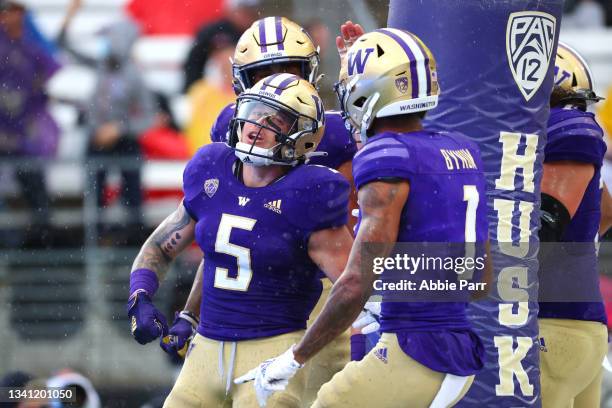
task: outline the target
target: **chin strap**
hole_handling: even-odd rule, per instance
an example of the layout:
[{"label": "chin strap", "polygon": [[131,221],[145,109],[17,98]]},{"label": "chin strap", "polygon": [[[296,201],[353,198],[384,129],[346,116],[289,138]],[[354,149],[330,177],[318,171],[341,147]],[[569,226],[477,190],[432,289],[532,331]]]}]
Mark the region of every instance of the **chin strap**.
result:
[{"label": "chin strap", "polygon": [[325,76],[326,75],[322,73],[317,76],[312,83],[314,87],[318,90],[319,88],[319,83]]},{"label": "chin strap", "polygon": [[324,157],[328,156],[328,153],[326,152],[320,151],[316,151],[314,152],[310,152],[305,154],[305,163],[308,163],[310,159],[317,157]]},{"label": "chin strap", "polygon": [[276,149],[281,147],[281,145],[277,145],[269,149],[266,149],[240,142],[237,142],[235,149],[235,155],[240,159],[242,163],[257,167],[269,166],[270,165],[294,166],[300,162],[296,160],[290,162],[276,161],[273,157]]}]

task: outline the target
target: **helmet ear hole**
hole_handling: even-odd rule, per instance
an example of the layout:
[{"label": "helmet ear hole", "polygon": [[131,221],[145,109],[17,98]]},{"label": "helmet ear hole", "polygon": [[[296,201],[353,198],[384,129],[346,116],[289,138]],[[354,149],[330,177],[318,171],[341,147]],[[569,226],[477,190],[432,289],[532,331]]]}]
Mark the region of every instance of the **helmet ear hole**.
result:
[{"label": "helmet ear hole", "polygon": [[367,98],[363,96],[359,98],[353,103],[354,106],[358,108],[362,108]]},{"label": "helmet ear hole", "polygon": [[305,149],[310,149],[315,147],[315,144],[311,142],[306,142],[305,145]]},{"label": "helmet ear hole", "polygon": [[385,52],[378,43],[377,46],[377,51],[378,57],[381,57]]}]

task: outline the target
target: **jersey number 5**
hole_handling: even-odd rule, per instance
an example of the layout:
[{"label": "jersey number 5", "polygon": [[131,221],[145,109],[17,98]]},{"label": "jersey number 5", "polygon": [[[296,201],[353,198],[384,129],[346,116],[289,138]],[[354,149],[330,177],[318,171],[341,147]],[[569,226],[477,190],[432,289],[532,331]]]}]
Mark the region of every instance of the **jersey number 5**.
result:
[{"label": "jersey number 5", "polygon": [[236,228],[251,231],[254,227],[256,220],[249,218],[227,214],[223,213],[221,218],[215,243],[215,252],[231,255],[236,258],[237,264],[237,276],[233,278],[228,276],[229,271],[225,268],[217,267],[215,271],[215,277],[214,286],[221,289],[241,291],[247,291],[252,277],[252,273],[250,253],[250,249],[230,243],[231,229]]}]

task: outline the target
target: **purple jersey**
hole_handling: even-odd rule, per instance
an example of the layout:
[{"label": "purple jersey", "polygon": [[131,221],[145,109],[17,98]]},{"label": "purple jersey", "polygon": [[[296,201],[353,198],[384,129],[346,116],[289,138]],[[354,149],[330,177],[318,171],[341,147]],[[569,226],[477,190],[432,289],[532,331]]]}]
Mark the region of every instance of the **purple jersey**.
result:
[{"label": "purple jersey", "polygon": [[223,143],[212,143],[201,148],[187,166],[184,173],[184,206],[196,223],[196,241],[204,253],[203,296],[198,332],[209,339],[233,341],[267,337],[304,329],[310,313],[320,295],[321,285],[316,276],[318,269],[308,255],[308,242],[311,232],[344,225],[347,219],[349,184],[339,173],[326,167],[310,165],[295,166],[285,176],[268,186],[259,188],[248,188],[233,175],[233,167],[237,160],[233,150]]},{"label": "purple jersey", "polygon": [[[325,130],[321,141],[316,150],[319,152],[326,152],[327,156],[318,156],[310,159],[309,164],[316,164],[336,169],[346,162],[351,161],[357,150],[356,144],[350,133],[346,128],[339,111],[325,111]],[[234,115],[236,104],[230,104],[223,109],[217,118],[211,130],[211,140],[214,142],[227,142],[230,121]]]},{"label": "purple jersey", "polygon": [[[545,260],[541,266],[542,286],[547,282],[566,285],[570,293],[577,282],[567,276],[555,276],[571,269],[580,272],[580,286],[592,288],[591,293],[600,298],[599,279],[596,248],[594,244],[597,239],[601,214],[600,206],[601,202],[600,172],[606,148],[603,138],[603,131],[596,122],[593,114],[576,109],[552,108],[548,124],[548,139],[545,149],[545,163],[567,160],[593,164],[596,172],[588,185],[583,198],[575,214],[562,237],[562,242],[577,242],[592,243],[581,248],[581,252],[588,251],[578,256],[566,256],[561,263],[558,258],[548,266]],[[556,318],[595,321],[607,323],[604,305],[601,301],[595,302],[540,302],[539,318]],[[539,290],[547,290],[544,286]],[[559,265],[564,265],[560,270]]]},{"label": "purple jersey", "polygon": [[[11,39],[0,27],[0,53],[3,57],[0,72],[0,153],[22,153],[26,154],[49,153],[54,150],[57,140],[57,128],[50,117],[46,112],[47,96],[44,88],[45,84],[60,67],[58,63],[44,50],[35,43],[24,39]],[[45,130],[42,136],[33,130]],[[48,146],[45,152],[43,146]]]},{"label": "purple jersey", "polygon": [[[540,394],[537,301],[528,302],[526,310],[510,292],[537,297],[537,265],[540,187],[555,56],[563,5],[563,0],[465,1],[461,0],[427,1],[417,0],[390,0],[388,27],[407,29],[418,36],[435,56],[441,93],[437,107],[427,113],[424,124],[432,130],[457,130],[478,143],[482,156],[487,185],[489,232],[494,270],[490,295],[487,300],[471,303],[468,312],[473,326],[485,344],[486,365],[477,375],[466,396],[458,403],[457,407],[540,407]],[[521,283],[511,291],[505,290],[504,281],[497,278],[517,270]],[[527,239],[531,244],[523,253]]]},{"label": "purple jersey", "polygon": [[[394,178],[409,180],[410,192],[402,213],[397,242],[466,242],[466,222],[474,222],[476,242],[485,243],[487,239],[485,180],[479,151],[476,144],[458,133],[419,131],[405,134],[383,133],[371,138],[354,159],[353,168],[355,183],[358,189],[373,181]],[[434,370],[459,375],[472,375],[482,367],[482,344],[472,330],[466,316],[467,302],[385,302],[383,297],[381,320],[381,332],[396,332],[402,348],[411,357]]]}]

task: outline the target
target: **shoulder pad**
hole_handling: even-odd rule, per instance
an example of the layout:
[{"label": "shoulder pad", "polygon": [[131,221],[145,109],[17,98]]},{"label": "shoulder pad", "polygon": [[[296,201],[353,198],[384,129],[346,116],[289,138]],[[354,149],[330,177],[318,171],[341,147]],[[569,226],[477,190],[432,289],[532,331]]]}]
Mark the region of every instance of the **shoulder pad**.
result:
[{"label": "shoulder pad", "polygon": [[547,142],[545,149],[545,162],[550,162],[564,160],[572,160],[582,162],[591,163],[601,167],[606,149],[605,143],[603,139],[603,130],[596,121],[593,114],[589,112],[585,112],[578,109],[570,109],[552,108],[548,123]]},{"label": "shoulder pad", "polygon": [[337,171],[323,166],[315,165],[301,165],[293,176],[298,181],[293,187],[297,204],[294,208],[299,212],[290,216],[290,222],[301,228],[313,231],[346,225],[348,218],[348,203],[350,188],[348,181]]},{"label": "shoulder pad", "polygon": [[355,183],[357,189],[366,184],[372,181],[387,178],[396,178],[409,179],[415,172],[411,149],[408,145],[397,139],[396,134],[389,133],[380,135],[370,139],[366,145],[355,155],[353,162],[353,176]]},{"label": "shoulder pad", "polygon": [[218,177],[220,168],[224,164],[228,154],[233,154],[233,150],[226,145],[221,143],[212,143],[201,147],[187,164],[183,173],[183,190],[186,202],[194,198],[203,191],[205,179]]}]

